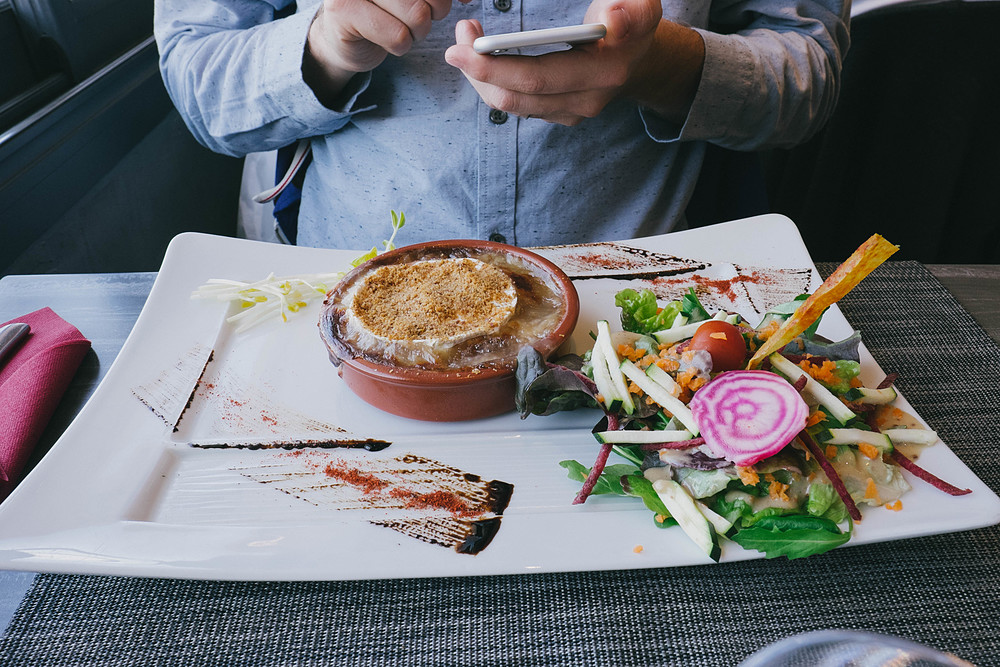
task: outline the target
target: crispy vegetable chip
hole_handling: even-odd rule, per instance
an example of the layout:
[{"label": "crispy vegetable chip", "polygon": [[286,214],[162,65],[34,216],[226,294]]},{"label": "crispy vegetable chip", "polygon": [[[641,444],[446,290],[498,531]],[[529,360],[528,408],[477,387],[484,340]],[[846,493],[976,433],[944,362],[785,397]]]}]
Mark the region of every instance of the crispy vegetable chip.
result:
[{"label": "crispy vegetable chip", "polygon": [[782,325],[756,352],[748,363],[747,368],[751,369],[757,367],[763,359],[782,348],[802,333],[819,318],[828,307],[841,299],[863,279],[900,248],[889,242],[878,234],[874,234],[828,277],[818,289],[806,299]]}]

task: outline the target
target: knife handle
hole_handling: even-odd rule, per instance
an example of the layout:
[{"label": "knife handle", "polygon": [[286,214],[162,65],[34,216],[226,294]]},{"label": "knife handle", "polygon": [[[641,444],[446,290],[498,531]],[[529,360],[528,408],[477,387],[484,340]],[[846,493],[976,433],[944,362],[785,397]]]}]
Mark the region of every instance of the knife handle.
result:
[{"label": "knife handle", "polygon": [[12,351],[15,346],[30,330],[30,326],[25,323],[11,323],[0,328],[0,363],[2,363],[5,357]]}]

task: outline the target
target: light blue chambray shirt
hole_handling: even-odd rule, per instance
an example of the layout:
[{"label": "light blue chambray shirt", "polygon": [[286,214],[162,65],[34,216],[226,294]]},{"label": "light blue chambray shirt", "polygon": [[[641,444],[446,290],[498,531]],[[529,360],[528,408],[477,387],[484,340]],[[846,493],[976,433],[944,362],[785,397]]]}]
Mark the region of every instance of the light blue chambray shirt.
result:
[{"label": "light blue chambray shirt", "polygon": [[311,136],[314,161],[307,171],[300,214],[298,242],[303,245],[362,249],[385,237],[390,209],[406,212],[407,226],[398,241],[409,243],[442,238],[492,238],[523,246],[547,245],[633,238],[666,232],[680,224],[700,169],[706,141],[741,150],[786,145],[803,140],[823,123],[836,101],[842,57],[848,46],[848,0],[663,0],[664,16],[699,29],[707,45],[702,81],[687,120],[676,126],[624,99],[613,102],[598,116],[571,128],[530,119],[492,115],[459,70],[445,63],[443,53],[454,41],[454,24],[461,18],[478,18],[488,34],[581,23],[589,2],[573,0],[514,0],[507,10],[503,1],[481,0],[460,4],[404,57],[390,57],[373,72],[353,78],[341,109],[325,109],[302,80],[301,65],[306,34],[318,4],[300,1],[297,13],[275,21],[272,15],[290,0],[155,0],[155,29],[164,81],[177,108],[197,139],[212,150],[232,155],[271,150]]}]

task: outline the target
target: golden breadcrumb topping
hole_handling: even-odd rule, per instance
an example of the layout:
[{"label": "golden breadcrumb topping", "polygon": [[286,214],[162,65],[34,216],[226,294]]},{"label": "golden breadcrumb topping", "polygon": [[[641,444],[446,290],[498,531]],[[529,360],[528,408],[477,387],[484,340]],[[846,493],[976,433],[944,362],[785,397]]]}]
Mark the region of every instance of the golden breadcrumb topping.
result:
[{"label": "golden breadcrumb topping", "polygon": [[469,258],[442,260],[429,260],[405,264],[383,266],[368,276],[354,297],[352,306],[355,316],[375,335],[392,340],[448,339],[493,331],[509,319],[513,314],[516,303],[516,292],[511,278],[497,266]]}]

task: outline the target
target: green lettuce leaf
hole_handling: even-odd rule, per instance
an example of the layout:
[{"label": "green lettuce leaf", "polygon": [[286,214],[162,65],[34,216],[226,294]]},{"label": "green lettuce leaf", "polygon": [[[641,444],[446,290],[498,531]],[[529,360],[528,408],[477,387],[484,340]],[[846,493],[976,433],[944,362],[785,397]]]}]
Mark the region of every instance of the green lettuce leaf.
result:
[{"label": "green lettuce leaf", "polygon": [[806,504],[806,510],[810,515],[824,518],[839,524],[846,520],[848,516],[846,507],[834,488],[831,484],[816,482],[810,485],[808,500]]},{"label": "green lettuce leaf", "polygon": [[736,498],[732,500],[728,500],[722,495],[717,497],[714,503],[713,509],[718,513],[734,524],[753,515],[753,510],[751,505],[744,498]]},{"label": "green lettuce leaf", "polygon": [[672,518],[668,510],[653,488],[652,483],[638,472],[623,477],[623,488],[626,494],[640,498],[646,507],[656,515],[664,519],[656,522],[657,526],[663,528],[678,524],[676,520]]},{"label": "green lettuce leaf", "polygon": [[761,518],[753,527],[741,529],[731,539],[745,548],[760,551],[768,558],[784,556],[791,560],[823,553],[848,542],[852,531],[841,532],[838,526],[830,520],[819,517],[800,515],[785,515]]},{"label": "green lettuce leaf", "polygon": [[700,302],[693,287],[691,287],[681,300],[681,309],[688,317],[690,322],[697,322],[710,319],[710,315]]},{"label": "green lettuce leaf", "polygon": [[677,481],[684,486],[693,498],[700,499],[715,495],[726,488],[732,479],[731,474],[724,469],[708,470],[698,470],[690,468],[678,468],[675,473]]},{"label": "green lettuce leaf", "polygon": [[669,328],[677,315],[681,310],[681,304],[676,301],[669,303],[660,310],[655,295],[651,290],[645,289],[638,291],[628,288],[618,292],[615,297],[615,305],[621,309],[621,322],[623,330],[635,333],[647,334]]},{"label": "green lettuce leaf", "polygon": [[[614,464],[605,466],[591,494],[611,494],[623,496],[631,495],[624,490],[621,481],[621,477],[635,474],[638,470],[633,464]],[[567,470],[569,478],[583,483],[589,475],[591,469],[574,460],[565,460],[558,464]]]}]

